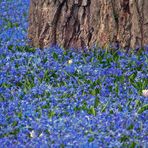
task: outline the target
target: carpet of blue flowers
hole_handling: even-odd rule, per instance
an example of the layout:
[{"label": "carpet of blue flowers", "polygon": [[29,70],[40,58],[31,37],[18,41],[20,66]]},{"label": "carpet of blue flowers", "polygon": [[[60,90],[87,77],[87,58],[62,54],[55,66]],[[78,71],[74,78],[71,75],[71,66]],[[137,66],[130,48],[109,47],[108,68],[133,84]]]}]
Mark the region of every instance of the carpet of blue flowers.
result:
[{"label": "carpet of blue flowers", "polygon": [[65,50],[57,46],[42,50],[29,47],[26,43],[27,39],[27,29],[28,25],[27,20],[29,4],[29,0],[0,0],[0,147],[88,147],[92,147],[96,148],[101,147],[146,147],[148,143],[148,116],[147,112],[148,106],[148,98],[142,96],[142,90],[148,88],[148,51],[146,50],[139,54],[127,54],[123,52],[108,52],[99,48],[84,52],[75,52],[72,50]]}]

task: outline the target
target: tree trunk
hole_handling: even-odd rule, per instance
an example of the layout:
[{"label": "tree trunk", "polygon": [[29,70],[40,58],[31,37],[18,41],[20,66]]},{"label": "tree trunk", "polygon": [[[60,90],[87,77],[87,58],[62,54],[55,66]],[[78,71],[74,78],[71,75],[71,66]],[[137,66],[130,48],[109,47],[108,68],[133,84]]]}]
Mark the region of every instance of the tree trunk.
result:
[{"label": "tree trunk", "polygon": [[61,45],[66,48],[72,47],[73,48],[79,48],[90,47],[97,43],[102,47],[103,46],[112,43],[119,43],[120,47],[130,47],[134,48],[137,46],[143,46],[148,44],[148,0],[31,0],[30,5],[29,22],[29,26],[28,35],[32,46],[44,48],[52,44],[56,44]]}]

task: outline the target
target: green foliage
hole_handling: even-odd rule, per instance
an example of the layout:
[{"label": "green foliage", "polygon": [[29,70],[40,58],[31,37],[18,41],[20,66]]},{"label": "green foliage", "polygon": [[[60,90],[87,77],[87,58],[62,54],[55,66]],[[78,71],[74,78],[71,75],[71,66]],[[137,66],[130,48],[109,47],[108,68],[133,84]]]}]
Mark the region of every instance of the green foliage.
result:
[{"label": "green foliage", "polygon": [[96,108],[100,105],[100,101],[98,97],[96,97],[94,103],[94,108]]},{"label": "green foliage", "polygon": [[105,112],[109,102],[108,102],[102,106],[101,112]]},{"label": "green foliage", "polygon": [[96,88],[92,90],[91,89],[90,94],[92,94],[93,96],[97,96],[95,95],[99,94],[100,91],[99,88]]},{"label": "green foliage", "polygon": [[90,143],[94,141],[96,139],[94,137],[90,137],[88,140],[89,143],[90,141]]},{"label": "green foliage", "polygon": [[129,136],[125,135],[122,135],[120,139],[121,142],[124,142],[129,141]]},{"label": "green foliage", "polygon": [[[28,52],[33,53],[37,50],[35,48],[28,46],[16,46],[15,48],[20,52]],[[13,49],[13,45],[10,45],[9,48],[9,50],[12,50]]]},{"label": "green foliage", "polygon": [[55,112],[51,110],[48,112],[48,118],[52,118],[55,114]]},{"label": "green foliage", "polygon": [[59,60],[58,59],[58,54],[54,52],[52,54],[55,61]]},{"label": "green foliage", "polygon": [[143,112],[148,110],[148,104],[143,105],[140,109],[139,107],[138,114],[144,113]]},{"label": "green foliage", "polygon": [[96,111],[94,107],[95,106],[91,106],[88,110],[87,108],[88,112],[87,110],[88,113],[93,115],[96,116]]}]

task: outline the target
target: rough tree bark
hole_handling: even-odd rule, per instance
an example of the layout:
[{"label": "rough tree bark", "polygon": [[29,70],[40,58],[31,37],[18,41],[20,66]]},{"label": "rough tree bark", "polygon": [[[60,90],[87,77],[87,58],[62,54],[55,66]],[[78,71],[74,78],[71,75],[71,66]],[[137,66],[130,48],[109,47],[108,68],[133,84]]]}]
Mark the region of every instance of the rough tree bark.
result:
[{"label": "rough tree bark", "polygon": [[30,4],[29,23],[28,35],[32,45],[36,47],[46,47],[52,44],[58,44],[63,46],[66,48],[72,47],[75,48],[79,48],[90,47],[97,43],[101,46],[112,43],[118,42],[121,47],[130,47],[134,48],[137,46],[143,46],[148,44],[148,0],[31,0]]}]

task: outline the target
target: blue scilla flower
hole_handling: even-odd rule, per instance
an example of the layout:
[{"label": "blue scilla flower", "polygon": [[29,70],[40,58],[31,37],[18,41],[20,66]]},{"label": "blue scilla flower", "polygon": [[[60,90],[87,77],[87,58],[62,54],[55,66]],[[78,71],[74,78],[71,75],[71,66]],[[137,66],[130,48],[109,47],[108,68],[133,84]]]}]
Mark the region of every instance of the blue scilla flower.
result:
[{"label": "blue scilla flower", "polygon": [[69,65],[65,67],[66,72],[74,74],[73,73],[75,72],[75,68],[73,64]]},{"label": "blue scilla flower", "polygon": [[37,75],[42,79],[44,76],[44,72],[42,71]]}]

